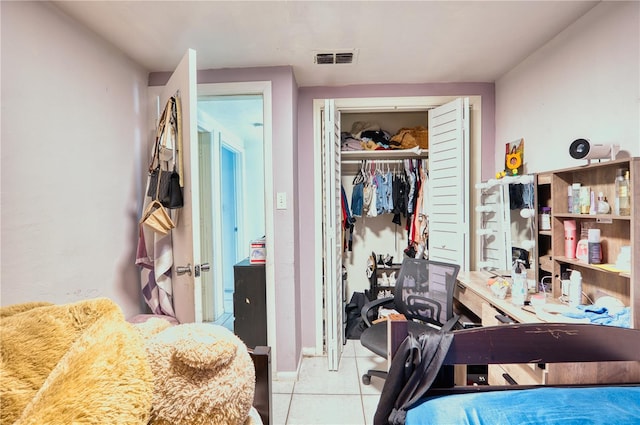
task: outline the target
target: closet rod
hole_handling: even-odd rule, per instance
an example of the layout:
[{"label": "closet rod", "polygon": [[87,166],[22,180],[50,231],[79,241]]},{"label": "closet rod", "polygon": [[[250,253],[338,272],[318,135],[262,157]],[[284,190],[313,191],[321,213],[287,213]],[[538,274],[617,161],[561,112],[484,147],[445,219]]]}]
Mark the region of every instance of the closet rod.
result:
[{"label": "closet rod", "polygon": [[[404,159],[369,159],[365,160],[368,164],[371,163],[375,164],[378,163],[387,164],[385,163],[394,164],[402,164],[404,160]],[[344,164],[361,164],[363,160],[342,160],[341,163]],[[420,160],[425,158],[412,158],[415,160]],[[413,159],[411,158],[405,158],[408,159]]]}]

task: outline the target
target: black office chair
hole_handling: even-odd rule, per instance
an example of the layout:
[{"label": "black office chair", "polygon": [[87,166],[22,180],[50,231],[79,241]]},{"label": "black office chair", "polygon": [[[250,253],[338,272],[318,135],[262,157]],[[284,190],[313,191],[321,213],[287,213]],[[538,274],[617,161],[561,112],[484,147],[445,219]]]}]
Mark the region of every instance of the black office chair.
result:
[{"label": "black office chair", "polygon": [[[457,276],[459,269],[459,265],[421,259],[406,258],[403,262],[395,283],[394,296],[375,300],[366,304],[362,309],[361,316],[368,327],[363,331],[360,340],[362,345],[374,353],[382,357],[387,358],[387,321],[372,324],[377,316],[377,312],[380,307],[394,308],[405,316],[407,320],[408,332],[416,336],[426,332],[436,332],[441,329],[452,330],[460,318],[453,311],[453,294]],[[369,386],[372,375],[385,379],[388,371],[370,370],[362,376],[362,383]],[[453,369],[451,368],[442,378],[453,383]]]}]

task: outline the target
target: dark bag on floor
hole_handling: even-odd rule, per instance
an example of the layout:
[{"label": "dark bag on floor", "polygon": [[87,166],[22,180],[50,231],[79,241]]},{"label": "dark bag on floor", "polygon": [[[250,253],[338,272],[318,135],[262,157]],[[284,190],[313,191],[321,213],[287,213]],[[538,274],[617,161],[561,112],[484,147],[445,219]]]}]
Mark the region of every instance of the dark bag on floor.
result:
[{"label": "dark bag on floor", "polygon": [[361,316],[361,311],[366,302],[368,301],[364,293],[360,292],[355,292],[352,296],[350,303],[346,305],[345,310],[347,317],[347,321],[345,333],[347,339],[359,339],[366,326]]}]

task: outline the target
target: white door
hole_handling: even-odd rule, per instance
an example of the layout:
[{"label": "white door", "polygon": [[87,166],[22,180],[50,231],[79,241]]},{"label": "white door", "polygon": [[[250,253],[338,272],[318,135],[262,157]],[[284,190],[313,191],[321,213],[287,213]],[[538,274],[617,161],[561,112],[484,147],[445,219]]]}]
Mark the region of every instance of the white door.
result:
[{"label": "white door", "polygon": [[429,224],[429,259],[459,264],[462,270],[470,270],[469,214],[470,200],[469,196],[470,174],[469,151],[469,98],[459,98],[439,107],[429,110],[429,203],[430,207]]},{"label": "white door", "polygon": [[342,263],[341,197],[340,158],[340,113],[335,107],[334,100],[325,100],[323,127],[324,183],[323,209],[324,267],[325,328],[326,342],[329,370],[338,370],[339,363],[343,348],[343,310]]},{"label": "white door", "polygon": [[[172,275],[173,299],[176,316],[181,323],[202,322],[201,266],[200,243],[199,171],[198,150],[197,115],[196,54],[195,50],[189,49],[160,93],[160,104],[164,105],[171,96],[178,94],[181,103],[182,119],[181,124],[182,128],[183,191],[184,207],[178,211],[177,226],[172,231],[173,260]],[[189,272],[181,274],[176,273],[179,267],[190,267]]]}]

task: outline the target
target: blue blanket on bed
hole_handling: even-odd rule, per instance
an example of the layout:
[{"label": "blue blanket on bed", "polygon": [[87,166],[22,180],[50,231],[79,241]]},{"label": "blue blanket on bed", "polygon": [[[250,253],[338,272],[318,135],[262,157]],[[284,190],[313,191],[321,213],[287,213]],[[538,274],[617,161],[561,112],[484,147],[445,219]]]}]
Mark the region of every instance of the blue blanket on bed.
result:
[{"label": "blue blanket on bed", "polygon": [[445,425],[450,424],[499,425],[552,424],[564,425],[605,424],[640,424],[640,387],[600,387],[578,388],[552,388],[548,387],[525,390],[512,390],[478,393],[461,394],[429,398],[408,411],[406,417],[406,425],[431,424]]}]

